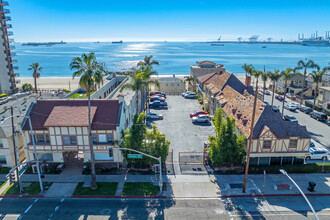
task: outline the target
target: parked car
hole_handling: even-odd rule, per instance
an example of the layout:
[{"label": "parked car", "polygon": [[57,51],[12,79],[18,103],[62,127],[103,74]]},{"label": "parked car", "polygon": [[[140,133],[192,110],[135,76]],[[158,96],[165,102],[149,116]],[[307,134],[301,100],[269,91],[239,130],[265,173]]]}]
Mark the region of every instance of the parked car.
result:
[{"label": "parked car", "polygon": [[327,121],[327,125],[330,126],[330,121]]},{"label": "parked car", "polygon": [[311,108],[302,106],[302,107],[299,108],[300,111],[305,113],[308,114],[312,112],[313,110]]},{"label": "parked car", "polygon": [[197,95],[195,93],[191,94],[193,93],[189,94],[188,94],[183,97],[186,99],[197,99]]},{"label": "parked car", "polygon": [[146,119],[163,119],[163,115],[157,113],[151,112],[150,112],[146,114]]},{"label": "parked car", "polygon": [[280,101],[283,101],[284,99],[284,97],[280,95],[276,95],[275,98]]},{"label": "parked car", "polygon": [[299,109],[301,107],[299,103],[292,102],[289,104],[296,107],[296,109]]},{"label": "parked car", "polygon": [[162,102],[158,100],[155,101],[151,103],[149,103],[149,107],[158,108],[163,108],[167,107],[167,103],[166,102]]},{"label": "parked car", "polygon": [[298,120],[292,115],[284,115],[284,120],[294,122],[298,124]]},{"label": "parked car", "polygon": [[191,113],[190,114],[191,119],[193,117],[195,117],[199,115],[207,115],[208,113],[202,110],[198,110],[200,111],[196,111]]},{"label": "parked car", "polygon": [[309,116],[319,121],[325,121],[323,122],[327,121],[327,115],[323,113],[319,112],[312,112],[308,115],[311,115]]},{"label": "parked car", "polygon": [[270,105],[270,106],[274,112],[280,112],[280,110],[277,106],[273,105]]},{"label": "parked car", "polygon": [[199,115],[195,117],[192,117],[192,122],[195,123],[209,123],[210,119],[208,115]]},{"label": "parked car", "polygon": [[151,96],[150,99],[151,102],[158,100],[164,102],[165,100],[165,98],[155,95],[153,96]]},{"label": "parked car", "polygon": [[157,91],[153,93],[156,95],[161,96],[166,98],[166,93],[165,92]]},{"label": "parked car", "polygon": [[262,92],[266,95],[271,95],[270,91],[266,89],[267,90],[265,90]]},{"label": "parked car", "polygon": [[291,111],[295,111],[297,108],[295,105],[287,104],[283,107],[286,109]]},{"label": "parked car", "polygon": [[291,93],[287,93],[286,96],[290,99],[295,99],[297,97],[295,95]]},{"label": "parked car", "polygon": [[189,94],[196,94],[196,93],[189,91],[187,92],[182,93],[183,98],[184,97]]},{"label": "parked car", "polygon": [[315,147],[309,149],[309,156],[306,157],[306,160],[312,160],[310,159],[321,160],[329,160],[330,158],[330,152],[327,150],[323,148]]}]

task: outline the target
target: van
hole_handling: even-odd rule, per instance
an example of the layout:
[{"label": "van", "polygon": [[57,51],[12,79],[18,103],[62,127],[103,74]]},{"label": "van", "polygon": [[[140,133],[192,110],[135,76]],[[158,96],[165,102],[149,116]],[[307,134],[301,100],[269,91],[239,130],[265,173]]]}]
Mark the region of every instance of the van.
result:
[{"label": "van", "polygon": [[311,115],[309,116],[319,121],[327,121],[327,115],[323,113],[319,112],[312,112],[308,115]]},{"label": "van", "polygon": [[327,150],[323,148],[315,147],[309,149],[309,153],[310,155],[306,157],[306,160],[312,160],[310,159],[321,160],[329,160],[330,158],[330,152]]}]

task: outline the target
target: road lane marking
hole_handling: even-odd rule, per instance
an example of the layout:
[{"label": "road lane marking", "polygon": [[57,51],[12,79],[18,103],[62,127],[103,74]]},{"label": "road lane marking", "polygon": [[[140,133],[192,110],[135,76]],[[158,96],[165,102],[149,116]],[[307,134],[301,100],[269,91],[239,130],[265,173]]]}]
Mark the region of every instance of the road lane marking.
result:
[{"label": "road lane marking", "polygon": [[54,215],[56,211],[60,208],[60,206],[65,200],[63,197],[55,208],[53,212],[49,217],[48,220],[52,220],[51,219]]},{"label": "road lane marking", "polygon": [[22,214],[17,218],[18,220],[22,218],[23,215],[29,212],[29,211],[32,207],[39,199],[35,199],[31,205],[25,210],[23,214]]}]

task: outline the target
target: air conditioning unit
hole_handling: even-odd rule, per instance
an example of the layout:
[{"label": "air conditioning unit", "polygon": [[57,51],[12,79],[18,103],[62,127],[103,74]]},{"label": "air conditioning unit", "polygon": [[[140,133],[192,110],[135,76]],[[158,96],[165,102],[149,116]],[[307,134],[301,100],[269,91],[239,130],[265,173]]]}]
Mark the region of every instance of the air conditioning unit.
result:
[{"label": "air conditioning unit", "polygon": [[33,173],[38,173],[37,169],[37,165],[32,165],[32,169]]}]

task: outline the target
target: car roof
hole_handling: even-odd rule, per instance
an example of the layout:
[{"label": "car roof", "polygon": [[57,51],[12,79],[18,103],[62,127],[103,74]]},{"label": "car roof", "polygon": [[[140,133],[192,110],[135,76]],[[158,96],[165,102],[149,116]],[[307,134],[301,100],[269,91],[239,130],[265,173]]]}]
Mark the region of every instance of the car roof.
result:
[{"label": "car roof", "polygon": [[312,152],[319,151],[323,151],[328,152],[328,150],[324,148],[316,147],[312,148],[310,148],[310,151],[314,151]]}]

